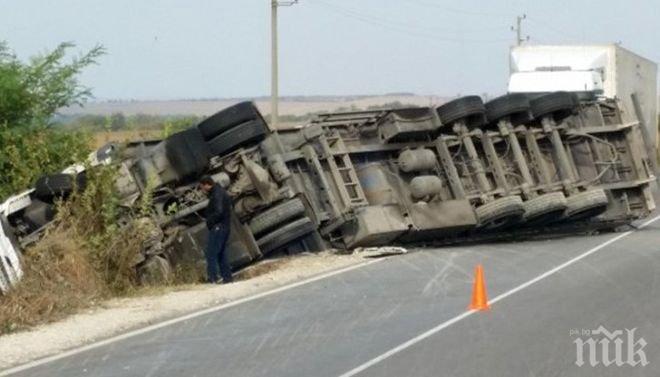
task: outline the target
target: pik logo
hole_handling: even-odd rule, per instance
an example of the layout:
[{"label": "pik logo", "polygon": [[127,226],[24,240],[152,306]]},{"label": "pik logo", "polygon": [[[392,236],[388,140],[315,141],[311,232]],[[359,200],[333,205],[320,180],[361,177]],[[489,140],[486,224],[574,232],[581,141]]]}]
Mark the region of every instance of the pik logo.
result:
[{"label": "pik logo", "polygon": [[649,364],[644,349],[647,343],[643,337],[636,338],[635,333],[638,328],[610,331],[601,325],[596,330],[571,330],[571,335],[580,335],[574,341],[576,348],[576,365],[581,367],[586,364],[594,367],[599,365],[608,366],[615,365],[619,367],[626,365],[633,366],[645,366]]}]

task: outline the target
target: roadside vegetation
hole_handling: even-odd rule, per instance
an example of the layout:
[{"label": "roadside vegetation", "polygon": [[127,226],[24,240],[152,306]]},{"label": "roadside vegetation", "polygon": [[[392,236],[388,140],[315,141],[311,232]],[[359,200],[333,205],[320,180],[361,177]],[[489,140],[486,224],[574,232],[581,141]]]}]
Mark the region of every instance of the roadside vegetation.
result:
[{"label": "roadside vegetation", "polygon": [[92,96],[89,90],[78,83],[77,76],[86,67],[94,63],[104,52],[100,46],[65,63],[66,53],[75,46],[66,42],[48,53],[33,57],[27,62],[21,62],[11,51],[6,43],[0,41],[0,172],[0,199],[30,186],[40,174],[55,171],[77,160],[88,152],[88,137],[81,132],[62,132],[52,126],[53,115],[61,107],[83,103]]},{"label": "roadside vegetation", "polygon": [[[132,216],[121,212],[114,186],[117,166],[109,165],[87,170],[85,190],[78,190],[65,202],[57,202],[57,215],[40,240],[24,251],[22,263],[24,276],[20,283],[6,295],[0,297],[0,335],[58,319],[107,298],[135,294],[140,286],[134,265],[142,244],[149,237],[149,229],[138,219],[147,215],[147,205]],[[79,75],[83,69],[95,63],[104,53],[103,47],[96,47],[86,53],[70,58],[71,44],[62,44],[48,53],[34,57],[26,62],[20,61],[4,43],[0,43],[0,172],[0,200],[31,187],[40,175],[56,172],[73,163],[83,161],[89,153],[94,129],[82,128],[74,129],[63,127],[55,121],[57,110],[62,107],[83,103],[91,97],[91,91],[80,84]],[[185,281],[194,281],[197,277],[188,273]],[[150,198],[141,198],[144,203]]]}]

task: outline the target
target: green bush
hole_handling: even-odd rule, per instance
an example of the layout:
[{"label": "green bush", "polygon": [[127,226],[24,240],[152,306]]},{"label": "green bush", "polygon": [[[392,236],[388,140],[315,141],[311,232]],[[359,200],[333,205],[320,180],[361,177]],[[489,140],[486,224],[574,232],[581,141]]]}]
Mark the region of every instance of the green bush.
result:
[{"label": "green bush", "polygon": [[16,192],[32,185],[39,175],[56,171],[75,161],[79,161],[88,151],[88,139],[85,134],[78,132],[63,132],[52,127],[51,121],[58,109],[75,104],[82,104],[91,97],[90,90],[79,84],[78,76],[85,67],[95,63],[96,59],[104,53],[103,48],[99,46],[65,63],[66,53],[75,46],[70,43],[63,43],[50,52],[34,57],[23,63],[11,52],[6,43],[0,41],[0,169],[3,173],[0,177],[0,200]]}]

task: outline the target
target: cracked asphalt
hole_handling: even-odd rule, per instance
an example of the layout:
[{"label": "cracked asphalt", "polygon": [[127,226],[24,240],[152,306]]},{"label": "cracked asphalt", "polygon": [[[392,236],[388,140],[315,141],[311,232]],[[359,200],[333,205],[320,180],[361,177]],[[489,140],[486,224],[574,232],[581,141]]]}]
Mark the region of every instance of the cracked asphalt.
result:
[{"label": "cracked asphalt", "polygon": [[[483,264],[490,299],[509,291],[622,234],[609,233],[595,236],[570,237],[558,239],[417,250],[252,301],[32,367],[14,376],[123,376],[331,376],[352,375],[356,368],[429,330],[466,312],[469,303],[475,264]],[[658,375],[653,365],[660,362],[660,220],[606,245],[595,252],[543,279],[513,293],[493,304],[490,311],[474,313],[356,373],[361,376],[644,376]],[[576,366],[575,330],[592,330],[602,325],[610,331],[636,328],[635,334],[647,342],[643,350],[650,364],[646,366]]]}]

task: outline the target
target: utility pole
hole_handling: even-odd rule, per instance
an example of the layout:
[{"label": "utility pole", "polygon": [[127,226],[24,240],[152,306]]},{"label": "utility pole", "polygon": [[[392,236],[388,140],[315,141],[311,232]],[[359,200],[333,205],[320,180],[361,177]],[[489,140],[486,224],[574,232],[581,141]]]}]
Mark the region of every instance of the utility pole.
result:
[{"label": "utility pole", "polygon": [[283,6],[290,6],[296,4],[298,0],[285,1],[271,0],[271,125],[274,130],[276,130],[278,126],[278,118],[279,114],[278,107],[278,54],[277,15],[278,7]]},{"label": "utility pole", "polygon": [[522,43],[529,40],[529,36],[526,36],[523,40],[522,33],[522,21],[526,19],[526,14],[522,14],[524,15],[518,16],[516,18],[516,26],[511,26],[511,30],[516,32],[516,45],[518,46],[522,45]]}]

